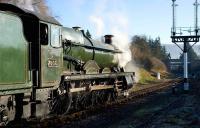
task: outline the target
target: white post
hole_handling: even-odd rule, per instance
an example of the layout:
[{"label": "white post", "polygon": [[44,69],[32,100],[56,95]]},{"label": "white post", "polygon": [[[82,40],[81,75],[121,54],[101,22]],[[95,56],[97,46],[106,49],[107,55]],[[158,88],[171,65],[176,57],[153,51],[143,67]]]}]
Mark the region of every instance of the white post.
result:
[{"label": "white post", "polygon": [[158,72],[157,75],[157,79],[160,80],[161,79],[160,74],[160,72]]},{"label": "white post", "polygon": [[187,42],[184,42],[184,91],[189,91],[189,87],[188,78],[188,59],[187,50],[188,52],[187,47]]}]

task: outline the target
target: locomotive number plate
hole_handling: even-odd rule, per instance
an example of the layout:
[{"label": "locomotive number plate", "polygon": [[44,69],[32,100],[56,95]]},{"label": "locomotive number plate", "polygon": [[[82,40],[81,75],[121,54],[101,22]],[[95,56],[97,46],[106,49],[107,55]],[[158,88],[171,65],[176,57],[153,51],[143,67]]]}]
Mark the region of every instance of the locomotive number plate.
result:
[{"label": "locomotive number plate", "polygon": [[48,62],[47,66],[50,67],[58,67],[58,64],[56,60],[49,59]]}]

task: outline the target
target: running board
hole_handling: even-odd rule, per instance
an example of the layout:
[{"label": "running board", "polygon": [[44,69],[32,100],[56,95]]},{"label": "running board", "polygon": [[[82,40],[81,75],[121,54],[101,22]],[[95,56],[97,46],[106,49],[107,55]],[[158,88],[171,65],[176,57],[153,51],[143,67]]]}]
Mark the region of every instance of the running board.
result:
[{"label": "running board", "polygon": [[94,91],[101,90],[112,89],[115,87],[112,85],[96,85],[94,86],[90,86],[89,88],[85,87],[77,88],[72,88],[68,91],[71,92],[73,93],[74,92],[90,91]]},{"label": "running board", "polygon": [[64,77],[65,79],[63,80],[68,81],[84,80],[90,80],[104,78],[114,78],[126,76],[131,76],[135,77],[135,76],[134,72],[123,72],[121,73],[110,73],[94,74],[79,74],[65,75]]}]

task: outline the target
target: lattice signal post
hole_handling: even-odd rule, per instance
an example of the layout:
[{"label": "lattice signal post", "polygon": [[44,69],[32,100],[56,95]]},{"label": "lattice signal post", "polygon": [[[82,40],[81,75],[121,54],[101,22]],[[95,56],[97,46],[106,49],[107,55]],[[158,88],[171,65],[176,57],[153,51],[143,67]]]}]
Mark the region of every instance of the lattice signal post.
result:
[{"label": "lattice signal post", "polygon": [[[191,41],[193,44],[192,46],[199,42],[200,36],[198,32],[199,32],[198,23],[198,7],[199,5],[197,0],[195,0],[194,7],[195,18],[194,19],[194,27],[176,27],[176,17],[175,12],[176,14],[176,8],[177,4],[176,3],[175,4],[176,0],[172,0],[173,18],[173,23],[171,31],[171,36],[172,42],[178,46],[183,52],[184,58],[184,77],[184,91],[189,91],[188,71],[188,51],[191,49],[188,46],[188,45]],[[183,43],[183,48],[181,47],[180,46],[181,43]]]}]

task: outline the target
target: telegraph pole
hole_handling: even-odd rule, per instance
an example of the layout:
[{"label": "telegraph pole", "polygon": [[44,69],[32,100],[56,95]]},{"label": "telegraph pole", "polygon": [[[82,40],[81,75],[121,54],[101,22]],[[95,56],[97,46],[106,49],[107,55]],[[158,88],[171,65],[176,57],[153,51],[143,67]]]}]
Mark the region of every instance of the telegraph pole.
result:
[{"label": "telegraph pole", "polygon": [[[173,17],[173,21],[171,33],[172,42],[178,46],[183,52],[184,60],[183,68],[184,68],[183,74],[184,79],[184,83],[183,88],[185,92],[189,91],[188,71],[188,53],[189,49],[188,46],[190,42],[193,42],[194,44],[192,46],[196,44],[199,40],[200,36],[198,34],[199,29],[198,26],[198,7],[199,5],[197,0],[195,0],[194,7],[195,5],[195,17],[194,28],[178,27],[176,27],[175,20],[176,19],[175,10],[177,5],[175,4],[176,0],[172,0],[172,5]],[[183,49],[178,45],[181,43],[183,43]],[[188,31],[190,34],[189,35],[184,33],[184,31]],[[180,32],[181,33],[176,33],[176,30],[179,30]],[[192,32],[194,33],[191,34],[191,32]]]}]

